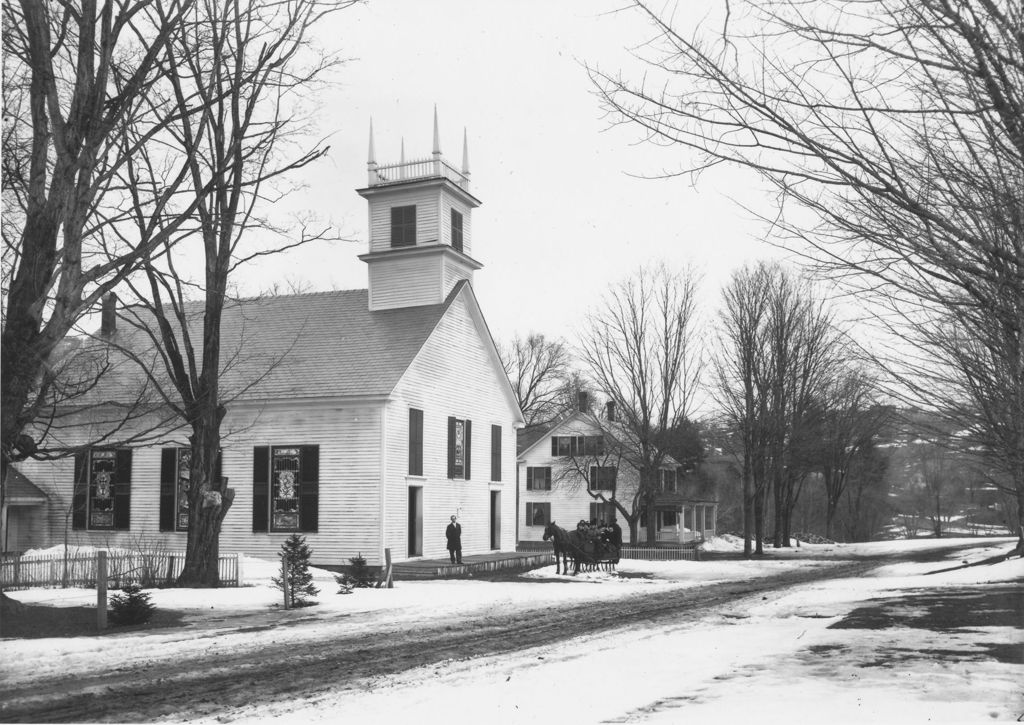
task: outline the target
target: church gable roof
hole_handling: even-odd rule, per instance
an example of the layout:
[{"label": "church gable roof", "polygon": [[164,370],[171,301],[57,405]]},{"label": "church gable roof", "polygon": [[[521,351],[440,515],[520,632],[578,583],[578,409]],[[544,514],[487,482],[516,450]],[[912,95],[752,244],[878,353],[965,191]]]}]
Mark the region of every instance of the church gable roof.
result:
[{"label": "church gable roof", "polygon": [[[390,393],[465,283],[457,284],[443,304],[374,311],[368,309],[367,289],[275,296],[235,301],[225,306],[221,328],[222,399],[261,400],[320,397],[384,396]],[[149,314],[140,307],[124,308],[117,332],[109,340],[113,347],[130,350],[144,360],[152,360],[153,346],[146,333],[129,322],[143,323]],[[139,378],[140,372],[127,372],[131,364],[118,366],[119,372],[102,384],[112,401],[117,399],[117,387],[124,383],[124,374]],[[202,337],[202,302],[187,307],[189,326],[195,345]]]}]

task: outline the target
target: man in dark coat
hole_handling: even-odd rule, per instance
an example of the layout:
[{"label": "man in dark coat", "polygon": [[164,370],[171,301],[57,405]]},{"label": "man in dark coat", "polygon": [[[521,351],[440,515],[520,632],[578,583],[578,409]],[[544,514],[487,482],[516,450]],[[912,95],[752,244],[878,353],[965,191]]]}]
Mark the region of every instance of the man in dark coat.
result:
[{"label": "man in dark coat", "polygon": [[613,518],[610,524],[611,533],[610,538],[611,542],[617,549],[621,549],[622,543],[622,530],[616,519]]},{"label": "man in dark coat", "polygon": [[451,522],[446,529],[447,548],[449,552],[452,564],[461,564],[462,553],[461,540],[461,526],[457,521],[457,516],[451,515]]}]

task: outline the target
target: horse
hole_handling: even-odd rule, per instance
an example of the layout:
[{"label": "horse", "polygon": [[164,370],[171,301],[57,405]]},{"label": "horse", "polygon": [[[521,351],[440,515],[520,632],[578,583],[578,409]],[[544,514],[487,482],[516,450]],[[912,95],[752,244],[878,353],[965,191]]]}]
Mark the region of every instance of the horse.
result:
[{"label": "horse", "polygon": [[576,531],[569,532],[559,526],[553,521],[545,526],[543,540],[552,540],[556,558],[556,575],[558,572],[558,556],[562,556],[562,573],[567,575],[568,569],[566,557],[571,558],[573,562],[573,575],[578,575],[581,563],[588,564],[594,564],[593,558],[585,551],[586,540],[580,532]]},{"label": "horse", "polygon": [[[567,541],[567,532],[563,529],[557,526],[553,520],[544,527],[543,540],[546,541],[551,540],[552,542],[556,565],[556,574],[564,573],[568,574],[568,565],[569,551],[566,545]],[[561,559],[561,572],[559,569],[560,557]]]}]

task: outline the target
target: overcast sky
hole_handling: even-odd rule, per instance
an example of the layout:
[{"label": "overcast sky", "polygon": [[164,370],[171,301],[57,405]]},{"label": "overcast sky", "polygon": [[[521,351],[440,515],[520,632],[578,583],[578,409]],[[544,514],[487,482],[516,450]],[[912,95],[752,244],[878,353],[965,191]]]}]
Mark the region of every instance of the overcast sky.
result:
[{"label": "overcast sky", "polygon": [[[711,309],[727,273],[745,261],[777,254],[758,239],[764,228],[733,201],[765,206],[755,177],[734,169],[704,174],[696,187],[686,178],[659,180],[640,179],[687,163],[682,151],[640,144],[637,128],[609,128],[584,67],[585,62],[610,70],[631,67],[627,50],[648,39],[652,31],[633,13],[611,13],[622,4],[605,0],[482,2],[478,0],[375,0],[339,14],[321,29],[320,37],[352,60],[334,76],[336,83],[318,95],[320,131],[331,136],[331,155],[306,175],[310,186],[298,199],[302,206],[334,221],[352,243],[299,249],[247,273],[241,291],[252,294],[278,278],[301,282],[316,290],[366,287],[366,268],[356,257],[366,251],[367,203],[353,190],[366,185],[368,127],[372,116],[378,163],[397,162],[403,137],[407,158],[427,157],[431,151],[433,111],[437,104],[443,154],[456,165],[461,163],[463,127],[468,130],[472,191],[483,203],[473,215],[473,256],[485,266],[474,278],[474,287],[496,340],[531,331],[574,339],[588,309],[598,303],[606,287],[642,265],[663,260],[673,268],[693,264],[705,273],[704,298]],[[700,3],[688,0],[683,6],[696,23]]]}]

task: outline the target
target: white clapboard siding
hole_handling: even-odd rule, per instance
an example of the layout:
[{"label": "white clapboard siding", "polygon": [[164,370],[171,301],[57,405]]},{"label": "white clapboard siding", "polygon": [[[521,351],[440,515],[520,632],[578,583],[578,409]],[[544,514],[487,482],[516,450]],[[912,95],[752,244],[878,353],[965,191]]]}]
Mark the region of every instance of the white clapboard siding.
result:
[{"label": "white clapboard siding", "polygon": [[472,281],[474,271],[460,260],[449,257],[444,259],[444,296],[447,297],[447,295],[460,280],[465,279]]},{"label": "white clapboard siding", "polygon": [[440,215],[441,243],[451,245],[451,212],[453,208],[462,214],[463,220],[463,252],[472,257],[472,232],[471,217],[472,211],[470,207],[458,199],[445,188],[441,194],[441,210]]},{"label": "white clapboard siding", "polygon": [[[598,501],[590,496],[586,489],[586,481],[576,476],[563,458],[551,457],[551,437],[555,435],[595,435],[600,433],[599,429],[584,420],[575,418],[554,429],[522,455],[519,460],[519,541],[542,541],[543,526],[528,525],[526,518],[526,503],[550,503],[550,518],[563,528],[573,530],[581,519],[591,519],[590,504]],[[617,496],[619,500],[629,501],[638,484],[638,472],[631,466],[620,460],[617,478]],[[550,491],[539,491],[527,490],[527,467],[552,467],[552,486]],[[625,523],[619,515],[619,523],[626,529]]]},{"label": "white clapboard siding", "polygon": [[369,265],[369,304],[371,309],[375,310],[434,304],[444,302],[445,292],[441,285],[442,275],[442,254],[427,256],[420,255],[410,258],[381,260]]},{"label": "white clapboard siding", "polygon": [[[371,565],[380,564],[380,467],[381,405],[343,406],[296,406],[291,408],[271,407],[257,412],[231,411],[223,424],[222,472],[237,495],[221,529],[220,553],[242,552],[257,557],[276,558],[287,533],[252,532],[253,474],[253,447],[319,445],[319,532],[302,532],[313,551],[314,564],[347,564],[349,558],[362,553]],[[51,462],[26,461],[18,468],[50,496],[47,538],[50,545],[63,542],[66,528],[69,544],[103,547],[132,547],[144,542],[184,550],[186,537],[184,532],[159,532],[159,497],[161,449],[158,445],[132,449],[131,531],[74,531],[66,515],[72,499],[74,466],[72,458]],[[185,432],[170,435],[185,445]]]},{"label": "white clapboard siding", "polygon": [[420,190],[397,189],[395,194],[383,194],[369,199],[370,252],[377,252],[391,249],[391,207],[416,205],[416,244],[420,245],[441,242],[439,226],[440,197],[441,191],[437,186]]},{"label": "white clapboard siding", "polygon": [[[507,383],[485,347],[488,343],[473,318],[465,290],[455,300],[394,391],[387,413],[387,505],[386,540],[396,560],[408,559],[408,486],[423,486],[423,557],[434,558],[447,555],[444,531],[452,514],[458,514],[463,528],[463,550],[466,555],[490,552],[490,491],[501,491],[501,550],[515,549],[515,409],[501,387]],[[449,416],[472,420],[470,481],[447,479],[447,421]],[[408,477],[408,408],[424,410],[424,465],[422,478]],[[491,425],[502,426],[501,482],[490,482]]]}]

